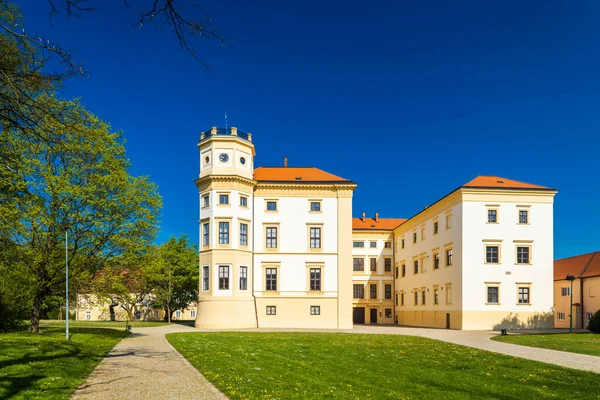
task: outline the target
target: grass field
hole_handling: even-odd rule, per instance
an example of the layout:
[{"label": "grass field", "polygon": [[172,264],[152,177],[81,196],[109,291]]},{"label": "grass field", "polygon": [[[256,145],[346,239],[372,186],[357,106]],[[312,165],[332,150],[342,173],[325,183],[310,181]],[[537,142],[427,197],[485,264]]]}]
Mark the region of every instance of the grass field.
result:
[{"label": "grass field", "polygon": [[[79,321],[69,320],[69,328],[74,327],[108,328],[125,329],[126,323],[125,321]],[[163,321],[129,321],[128,323],[134,327],[150,327],[166,325],[168,323]],[[40,327],[61,327],[64,329],[67,321],[51,320],[40,320]]]},{"label": "grass field", "polygon": [[506,399],[561,398],[598,398],[600,391],[600,375],[492,353],[424,338],[394,335],[373,335],[314,333],[175,333],[167,335],[168,341],[211,382],[232,399],[458,399],[485,398]]},{"label": "grass field", "polygon": [[71,339],[68,343],[65,339],[64,327],[46,327],[41,329],[40,334],[30,334],[25,330],[7,333],[0,333],[0,398],[23,399],[68,399],[78,386],[82,384],[95,367],[120,340],[129,334],[123,330],[96,328],[70,327]]},{"label": "grass field", "polygon": [[550,349],[576,353],[600,356],[600,334],[584,333],[560,334],[551,333],[553,334],[515,334],[504,336],[494,336],[493,340],[520,345]]}]

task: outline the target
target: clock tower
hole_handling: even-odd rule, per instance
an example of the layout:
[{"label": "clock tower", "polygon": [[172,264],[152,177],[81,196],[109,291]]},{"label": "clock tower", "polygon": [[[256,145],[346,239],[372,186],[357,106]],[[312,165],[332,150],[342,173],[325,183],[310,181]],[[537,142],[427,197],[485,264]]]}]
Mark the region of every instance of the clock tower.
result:
[{"label": "clock tower", "polygon": [[257,326],[256,311],[253,293],[252,275],[253,271],[253,237],[253,195],[255,184],[253,177],[253,159],[255,152],[251,134],[242,132],[233,127],[228,129],[214,127],[202,133],[198,145],[200,152],[200,176],[195,182],[199,190],[200,204],[200,240],[199,253],[200,277],[198,311],[195,326],[199,328],[251,328]]}]

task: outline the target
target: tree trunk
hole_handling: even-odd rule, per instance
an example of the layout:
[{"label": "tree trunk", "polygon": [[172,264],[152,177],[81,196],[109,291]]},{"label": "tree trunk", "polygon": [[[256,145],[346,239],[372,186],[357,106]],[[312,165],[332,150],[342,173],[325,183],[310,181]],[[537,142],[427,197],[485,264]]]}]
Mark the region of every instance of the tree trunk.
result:
[{"label": "tree trunk", "polygon": [[35,333],[39,333],[39,323],[41,316],[42,307],[43,301],[45,297],[45,292],[38,290],[35,295],[33,305],[32,312],[29,325],[29,332]]},{"label": "tree trunk", "polygon": [[168,319],[168,323],[171,323],[171,312],[170,307],[167,307],[167,313]]}]

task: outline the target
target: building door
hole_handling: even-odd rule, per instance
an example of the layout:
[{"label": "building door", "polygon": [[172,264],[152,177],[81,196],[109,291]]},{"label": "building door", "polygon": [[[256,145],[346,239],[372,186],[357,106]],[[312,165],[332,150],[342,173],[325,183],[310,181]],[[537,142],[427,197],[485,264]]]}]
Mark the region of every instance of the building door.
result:
[{"label": "building door", "polygon": [[353,323],[356,324],[364,324],[365,322],[365,308],[360,307],[357,307],[353,308]]},{"label": "building door", "polygon": [[450,313],[446,313],[446,329],[450,329]]},{"label": "building door", "polygon": [[377,314],[378,310],[375,308],[371,308],[370,311],[370,323],[373,324],[377,324]]}]

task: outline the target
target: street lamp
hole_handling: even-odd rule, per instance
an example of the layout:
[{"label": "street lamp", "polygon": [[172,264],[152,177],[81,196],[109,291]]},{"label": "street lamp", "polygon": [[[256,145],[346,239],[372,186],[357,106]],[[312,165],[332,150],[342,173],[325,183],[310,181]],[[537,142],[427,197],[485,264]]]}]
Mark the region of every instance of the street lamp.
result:
[{"label": "street lamp", "polygon": [[68,301],[69,293],[69,278],[68,265],[69,267],[68,260],[68,236],[69,224],[65,222],[61,225],[65,231],[65,257],[66,291],[65,299],[66,301],[66,331],[65,333],[67,342],[69,339],[69,299]]},{"label": "street lamp", "polygon": [[573,292],[572,294],[573,288],[573,282],[576,278],[572,275],[571,276],[570,274],[566,276],[566,280],[570,281],[571,285],[570,290],[570,315],[569,313],[570,321],[570,333],[572,333],[572,322],[573,316],[572,316],[573,296]]}]

